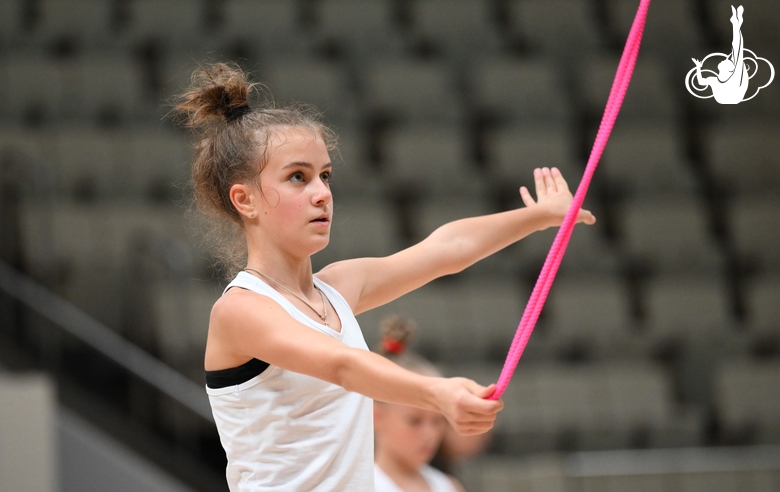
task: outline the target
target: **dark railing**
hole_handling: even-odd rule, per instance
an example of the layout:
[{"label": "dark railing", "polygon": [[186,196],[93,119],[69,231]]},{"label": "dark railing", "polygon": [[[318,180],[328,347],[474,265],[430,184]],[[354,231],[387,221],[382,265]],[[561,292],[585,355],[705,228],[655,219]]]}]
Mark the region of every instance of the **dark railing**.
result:
[{"label": "dark railing", "polygon": [[204,388],[189,379],[137,346],[123,338],[73,305],[5,263],[0,261],[0,289],[69,334],[157,389],[167,396],[208,421],[213,422],[213,417]]}]

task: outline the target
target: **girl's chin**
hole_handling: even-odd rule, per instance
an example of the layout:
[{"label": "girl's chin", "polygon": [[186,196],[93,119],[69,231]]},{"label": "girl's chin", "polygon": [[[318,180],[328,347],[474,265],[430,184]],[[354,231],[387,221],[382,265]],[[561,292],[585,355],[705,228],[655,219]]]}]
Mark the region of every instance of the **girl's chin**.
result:
[{"label": "girl's chin", "polygon": [[324,250],[327,246],[329,241],[328,242],[327,238],[321,243],[323,244],[314,244],[311,250],[310,256],[318,253]]}]

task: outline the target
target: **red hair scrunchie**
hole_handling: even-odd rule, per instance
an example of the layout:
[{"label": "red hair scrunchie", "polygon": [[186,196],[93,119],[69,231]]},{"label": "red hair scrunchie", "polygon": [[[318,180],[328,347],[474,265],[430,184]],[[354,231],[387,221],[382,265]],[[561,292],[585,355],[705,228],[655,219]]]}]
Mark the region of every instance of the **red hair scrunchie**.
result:
[{"label": "red hair scrunchie", "polygon": [[382,348],[385,352],[393,354],[398,355],[404,351],[406,347],[404,343],[398,340],[390,338],[384,338],[382,341]]}]

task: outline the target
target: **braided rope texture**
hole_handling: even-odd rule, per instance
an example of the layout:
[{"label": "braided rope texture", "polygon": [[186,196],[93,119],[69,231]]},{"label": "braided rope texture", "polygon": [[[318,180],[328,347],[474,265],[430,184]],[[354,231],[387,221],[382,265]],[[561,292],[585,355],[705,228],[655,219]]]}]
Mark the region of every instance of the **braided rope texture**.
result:
[{"label": "braided rope texture", "polygon": [[593,175],[606,145],[620,110],[631,79],[639,52],[650,0],[641,0],[622,55],[599,128],[584,174],[549,252],[518,326],[503,368],[496,385],[496,390],[487,398],[491,400],[499,399],[506,389],[538,319],[562,260]]}]

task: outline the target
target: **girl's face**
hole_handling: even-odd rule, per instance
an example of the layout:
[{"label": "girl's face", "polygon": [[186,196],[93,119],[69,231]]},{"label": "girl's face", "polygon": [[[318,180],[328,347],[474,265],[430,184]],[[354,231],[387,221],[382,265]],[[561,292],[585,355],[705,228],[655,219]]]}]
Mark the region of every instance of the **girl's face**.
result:
[{"label": "girl's face", "polygon": [[266,164],[260,173],[261,193],[256,192],[255,200],[259,214],[257,221],[267,240],[278,244],[291,253],[303,256],[313,254],[328,245],[333,206],[330,182],[332,167],[326,144],[318,134],[306,128],[289,128],[277,130],[269,138]]},{"label": "girl's face", "polygon": [[439,413],[402,405],[383,403],[375,403],[374,411],[377,446],[382,447],[382,451],[390,455],[398,462],[412,469],[416,469],[429,462],[434,456],[442,440],[447,424],[446,419]]}]

